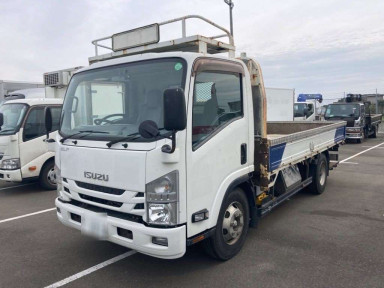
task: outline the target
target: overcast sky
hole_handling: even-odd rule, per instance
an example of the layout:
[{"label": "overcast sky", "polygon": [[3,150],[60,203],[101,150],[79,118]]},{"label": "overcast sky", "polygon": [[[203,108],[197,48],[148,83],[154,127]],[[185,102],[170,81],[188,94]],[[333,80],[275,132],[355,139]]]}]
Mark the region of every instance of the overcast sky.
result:
[{"label": "overcast sky", "polygon": [[[296,93],[321,93],[327,98],[339,98],[345,93],[374,93],[376,88],[384,94],[384,0],[324,0],[318,1],[296,0],[234,0],[234,35],[238,53],[245,51],[247,55],[255,57],[262,65],[266,87],[296,88]],[[42,73],[77,66],[85,66],[89,56],[93,56],[94,51],[91,40],[140,26],[189,14],[200,14],[225,27],[229,27],[228,6],[221,0],[106,0],[102,1],[84,0],[0,0],[0,79],[42,82]],[[192,34],[198,32],[203,35],[216,32],[196,22],[191,22],[193,28],[186,31]],[[170,37],[180,30],[179,25],[171,27],[162,34]]]}]

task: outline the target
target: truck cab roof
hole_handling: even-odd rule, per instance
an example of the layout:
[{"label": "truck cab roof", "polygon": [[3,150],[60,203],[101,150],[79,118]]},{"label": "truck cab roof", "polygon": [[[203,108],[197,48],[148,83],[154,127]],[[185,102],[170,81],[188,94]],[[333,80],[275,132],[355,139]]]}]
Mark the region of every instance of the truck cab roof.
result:
[{"label": "truck cab roof", "polygon": [[18,104],[16,103],[23,104],[27,104],[30,106],[43,105],[50,104],[55,105],[59,105],[63,104],[63,100],[62,99],[46,98],[35,98],[33,99],[23,99],[11,100],[7,101],[4,105],[11,104]]},{"label": "truck cab roof", "polygon": [[192,63],[196,58],[205,57],[234,61],[240,63],[244,63],[238,59],[232,58],[228,58],[225,54],[219,55],[204,54],[196,52],[186,52],[174,51],[172,52],[148,53],[140,54],[115,58],[94,63],[87,67],[80,69],[73,74],[76,74],[90,70],[122,64],[127,63],[142,61],[154,59],[169,58],[184,58],[187,62]]}]

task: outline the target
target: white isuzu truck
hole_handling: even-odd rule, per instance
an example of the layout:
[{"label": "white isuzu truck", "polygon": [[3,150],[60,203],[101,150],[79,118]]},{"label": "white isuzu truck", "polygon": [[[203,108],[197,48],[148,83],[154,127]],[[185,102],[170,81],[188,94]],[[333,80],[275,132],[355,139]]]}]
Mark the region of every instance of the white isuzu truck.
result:
[{"label": "white isuzu truck", "polygon": [[[33,179],[39,179],[41,186],[47,189],[56,189],[54,169],[54,153],[49,151],[47,144],[44,143],[45,135],[45,108],[49,107],[51,109],[53,118],[53,127],[52,131],[57,131],[60,121],[61,110],[63,101],[62,99],[51,99],[33,98],[31,99],[22,99],[6,101],[0,108],[0,181],[20,182]],[[57,132],[52,132],[49,136],[54,137]]]},{"label": "white isuzu truck", "polygon": [[[259,219],[306,186],[315,194],[321,194],[325,189],[329,170],[337,164],[338,148],[345,138],[345,122],[267,122],[265,92],[261,70],[258,64],[244,54],[239,58],[234,58],[235,50],[232,36],[227,30],[200,16],[192,15],[112,35],[112,52],[98,56],[98,47],[109,47],[103,43],[108,37],[94,41],[96,56],[89,58],[91,65],[75,73],[72,78],[65,97],[59,132],[55,139],[49,138],[49,142],[55,141],[58,196],[56,200],[57,216],[62,223],[102,240],[107,240],[155,257],[170,259],[183,256],[188,246],[201,241],[209,254],[224,261],[236,255],[244,244],[249,227],[255,227]],[[217,41],[218,37],[190,36],[186,36],[186,22],[191,18],[203,20],[221,30],[230,42]],[[159,26],[179,21],[182,25],[182,35],[179,39],[159,42]],[[47,132],[51,131],[51,111],[46,109]],[[229,57],[214,54],[227,52]]]}]

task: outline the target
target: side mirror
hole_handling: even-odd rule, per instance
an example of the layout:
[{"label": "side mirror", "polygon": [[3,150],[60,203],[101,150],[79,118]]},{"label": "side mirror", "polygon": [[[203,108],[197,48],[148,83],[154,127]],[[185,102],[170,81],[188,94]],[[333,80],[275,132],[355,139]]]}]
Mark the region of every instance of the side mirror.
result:
[{"label": "side mirror", "polygon": [[1,131],[1,126],[3,126],[4,122],[4,117],[3,113],[0,113],[0,129]]},{"label": "side mirror", "polygon": [[49,139],[49,134],[52,130],[52,113],[50,107],[46,107],[44,111],[45,115],[45,125],[46,135],[46,139]]},{"label": "side mirror", "polygon": [[171,154],[175,151],[176,147],[176,132],[178,131],[185,130],[187,122],[185,97],[183,89],[177,87],[175,88],[169,88],[164,91],[164,99],[163,103],[164,113],[164,128],[167,130],[172,132],[170,138],[172,141],[172,147],[168,145],[164,145],[162,148],[162,152]]},{"label": "side mirror", "polygon": [[307,117],[309,113],[309,110],[306,106],[303,111],[304,116]]},{"label": "side mirror", "polygon": [[186,113],[186,108],[185,97],[183,89],[179,88],[169,88],[164,91],[164,103],[163,101],[164,109],[164,128],[169,131],[180,131],[185,129],[187,120]]}]

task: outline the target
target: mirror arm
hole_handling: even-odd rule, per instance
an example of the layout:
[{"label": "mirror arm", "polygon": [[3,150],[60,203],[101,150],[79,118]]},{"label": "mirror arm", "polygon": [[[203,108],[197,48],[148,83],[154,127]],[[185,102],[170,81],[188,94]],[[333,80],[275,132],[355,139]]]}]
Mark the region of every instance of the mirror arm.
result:
[{"label": "mirror arm", "polygon": [[171,146],[167,145],[168,144],[164,145],[163,145],[161,149],[163,153],[166,153],[171,154],[175,151],[176,147],[176,131],[174,131],[176,130],[172,131],[171,137],[167,138],[172,140],[172,142]]}]

